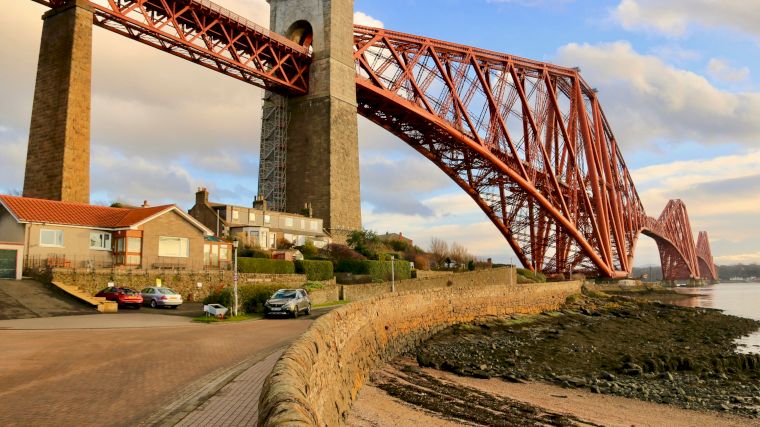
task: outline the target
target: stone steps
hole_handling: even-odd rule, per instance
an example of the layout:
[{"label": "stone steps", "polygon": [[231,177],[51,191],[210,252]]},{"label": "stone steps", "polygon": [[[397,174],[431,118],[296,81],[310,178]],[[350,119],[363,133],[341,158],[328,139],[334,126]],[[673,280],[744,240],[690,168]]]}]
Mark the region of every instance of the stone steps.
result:
[{"label": "stone steps", "polygon": [[82,290],[78,287],[73,285],[68,285],[58,282],[52,282],[52,285],[62,290],[72,296],[88,304],[95,306],[99,312],[106,313],[114,313],[118,311],[118,304],[112,301],[108,301],[103,297],[97,297],[90,295]]}]

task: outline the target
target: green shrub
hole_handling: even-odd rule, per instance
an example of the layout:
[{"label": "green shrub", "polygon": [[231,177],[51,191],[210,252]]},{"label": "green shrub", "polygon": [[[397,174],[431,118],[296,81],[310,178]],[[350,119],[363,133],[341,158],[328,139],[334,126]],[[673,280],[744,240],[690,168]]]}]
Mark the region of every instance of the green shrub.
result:
[{"label": "green shrub", "polygon": [[332,279],[334,276],[333,265],[331,261],[302,260],[304,261],[295,261],[295,271],[299,274],[304,274],[307,276],[307,280],[312,281],[323,281]]},{"label": "green shrub", "polygon": [[228,288],[224,288],[222,289],[218,289],[213,292],[203,299],[203,304],[220,304],[226,307],[230,307],[232,304],[232,291]]},{"label": "green shrub", "polygon": [[[367,275],[371,276],[373,281],[387,281],[391,280],[391,262],[367,260],[341,260],[338,264],[336,271],[343,273],[351,273],[357,275]],[[395,279],[400,280],[411,279],[411,265],[408,261],[400,260],[395,260]]]},{"label": "green shrub", "polygon": [[293,262],[285,260],[278,260],[258,258],[238,258],[238,271],[242,273],[253,273],[276,274],[295,274],[295,266]]},{"label": "green shrub", "polygon": [[542,283],[546,282],[546,276],[539,272],[534,272],[530,270],[522,268],[517,268],[517,275],[527,279],[527,283]]},{"label": "green shrub", "polygon": [[251,314],[256,313],[263,313],[263,305],[277,290],[285,288],[281,285],[246,285],[242,286],[239,286],[238,293],[239,302],[241,311]]}]

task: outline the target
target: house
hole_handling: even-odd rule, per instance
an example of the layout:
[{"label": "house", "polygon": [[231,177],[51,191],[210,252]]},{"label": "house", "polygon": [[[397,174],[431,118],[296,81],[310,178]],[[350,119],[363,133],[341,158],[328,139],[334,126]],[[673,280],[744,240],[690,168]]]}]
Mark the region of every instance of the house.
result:
[{"label": "house", "polygon": [[204,188],[199,188],[196,194],[196,204],[190,209],[189,214],[210,229],[215,231],[217,236],[225,236],[237,239],[246,244],[267,249],[277,249],[278,241],[285,240],[296,246],[300,246],[310,241],[317,247],[322,248],[331,242],[330,238],[323,229],[323,220],[309,216],[267,210],[266,201],[260,198],[254,202],[251,208],[240,206],[209,202],[209,192]]},{"label": "house", "polygon": [[413,240],[406,237],[400,232],[398,233],[389,233],[387,232],[383,235],[378,236],[381,241],[386,242],[393,242],[393,241],[406,243],[410,247],[414,247]]},{"label": "house", "polygon": [[0,195],[0,242],[14,245],[24,258],[28,267],[106,268],[115,267],[146,269],[169,267],[199,270],[206,268],[224,268],[231,263],[232,245],[213,238],[212,231],[174,205],[151,207],[108,207],[4,195]]}]

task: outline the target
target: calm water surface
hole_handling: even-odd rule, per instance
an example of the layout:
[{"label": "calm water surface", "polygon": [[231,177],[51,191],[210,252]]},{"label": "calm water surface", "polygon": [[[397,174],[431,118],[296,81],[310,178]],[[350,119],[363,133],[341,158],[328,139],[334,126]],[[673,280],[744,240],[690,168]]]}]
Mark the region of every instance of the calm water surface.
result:
[{"label": "calm water surface", "polygon": [[[676,305],[722,309],[726,314],[760,320],[760,283],[722,283],[702,288],[678,288],[676,292],[687,294],[694,294],[695,297],[679,301]],[[760,353],[760,330],[751,335],[737,340],[740,351],[756,353]]]}]

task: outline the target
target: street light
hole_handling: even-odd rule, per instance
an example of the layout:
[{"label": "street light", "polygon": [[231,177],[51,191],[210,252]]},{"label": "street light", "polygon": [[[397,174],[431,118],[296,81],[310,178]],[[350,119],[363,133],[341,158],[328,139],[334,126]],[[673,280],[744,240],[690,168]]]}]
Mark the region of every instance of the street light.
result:
[{"label": "street light", "polygon": [[233,315],[236,316],[238,315],[238,277],[237,256],[239,243],[236,238],[232,243],[234,250],[234,255],[233,278],[234,303],[233,311]]},{"label": "street light", "polygon": [[396,292],[395,283],[395,256],[393,255],[391,255],[391,260],[392,280],[392,292],[394,293]]}]

